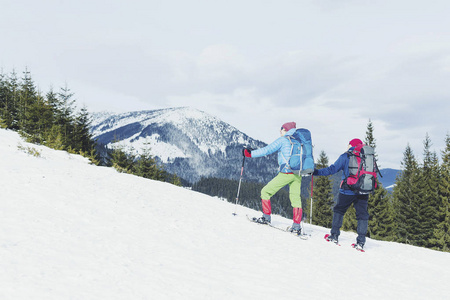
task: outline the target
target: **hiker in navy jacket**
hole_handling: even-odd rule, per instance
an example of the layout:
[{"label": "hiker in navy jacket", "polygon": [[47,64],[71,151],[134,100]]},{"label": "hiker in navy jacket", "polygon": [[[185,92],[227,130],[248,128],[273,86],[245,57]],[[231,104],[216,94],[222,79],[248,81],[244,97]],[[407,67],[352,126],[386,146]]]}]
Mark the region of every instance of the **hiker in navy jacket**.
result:
[{"label": "hiker in navy jacket", "polygon": [[[352,203],[356,211],[357,227],[357,242],[354,247],[362,251],[366,240],[366,235],[368,228],[369,213],[368,212],[368,194],[356,194],[351,190],[345,187],[345,185],[341,183],[341,185],[337,202],[333,209],[333,217],[331,233],[327,238],[327,240],[338,244],[338,238],[340,234],[340,229],[342,225],[345,213]],[[321,176],[326,176],[334,174],[342,170],[343,172],[342,177],[343,183],[349,175],[349,155],[346,151],[336,161],[336,162],[328,167],[321,169],[317,169],[314,171],[314,175]],[[358,145],[363,143],[360,139],[354,139],[349,142],[348,150],[353,150]]]}]

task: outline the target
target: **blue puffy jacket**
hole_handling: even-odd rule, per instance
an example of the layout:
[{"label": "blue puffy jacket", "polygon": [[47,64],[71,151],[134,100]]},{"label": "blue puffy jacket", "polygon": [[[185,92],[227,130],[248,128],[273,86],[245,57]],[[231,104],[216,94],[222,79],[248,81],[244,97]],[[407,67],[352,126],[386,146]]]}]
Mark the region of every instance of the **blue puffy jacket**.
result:
[{"label": "blue puffy jacket", "polygon": [[278,151],[278,156],[279,172],[284,173],[290,173],[299,172],[301,164],[301,159],[300,155],[301,151],[301,145],[298,141],[294,140],[290,140],[290,136],[297,130],[293,128],[284,135],[265,147],[252,151],[251,154],[252,157],[260,157],[264,156],[269,155]]},{"label": "blue puffy jacket", "polygon": [[[328,167],[322,169],[318,169],[314,174],[315,175],[322,176],[326,176],[334,174],[342,170],[343,171],[342,176],[342,180],[345,180],[349,175],[349,156],[347,152],[342,154],[341,154],[334,164],[333,164]],[[340,188],[340,193],[348,195],[355,195],[355,194],[352,190]],[[355,148],[353,147],[348,150],[352,150]]]}]

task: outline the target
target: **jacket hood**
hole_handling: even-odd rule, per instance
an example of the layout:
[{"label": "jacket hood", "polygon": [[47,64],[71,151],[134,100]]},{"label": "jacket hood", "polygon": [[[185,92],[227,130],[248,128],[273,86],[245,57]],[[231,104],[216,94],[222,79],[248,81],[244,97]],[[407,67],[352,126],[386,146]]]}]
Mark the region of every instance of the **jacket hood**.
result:
[{"label": "jacket hood", "polygon": [[287,132],[285,135],[289,135],[292,136],[297,129],[298,128],[293,128],[288,131]]}]

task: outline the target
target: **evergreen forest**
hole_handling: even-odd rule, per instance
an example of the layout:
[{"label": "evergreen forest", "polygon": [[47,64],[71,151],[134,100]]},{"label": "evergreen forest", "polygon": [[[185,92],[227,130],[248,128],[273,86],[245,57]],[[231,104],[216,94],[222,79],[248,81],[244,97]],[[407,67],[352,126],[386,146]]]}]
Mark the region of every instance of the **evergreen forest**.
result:
[{"label": "evergreen forest", "polygon": [[167,173],[162,166],[158,165],[148,149],[144,149],[144,154],[140,156],[129,154],[122,149],[108,149],[97,144],[90,133],[91,117],[85,107],[78,109],[74,95],[66,85],[57,91],[52,88],[45,94],[36,87],[29,71],[25,70],[20,78],[15,71],[8,74],[0,73],[0,127],[19,132],[28,142],[43,145],[58,150],[63,150],[88,157],[93,164],[115,167],[120,172],[124,172],[147,178],[168,182],[181,186],[181,181],[176,175]]}]

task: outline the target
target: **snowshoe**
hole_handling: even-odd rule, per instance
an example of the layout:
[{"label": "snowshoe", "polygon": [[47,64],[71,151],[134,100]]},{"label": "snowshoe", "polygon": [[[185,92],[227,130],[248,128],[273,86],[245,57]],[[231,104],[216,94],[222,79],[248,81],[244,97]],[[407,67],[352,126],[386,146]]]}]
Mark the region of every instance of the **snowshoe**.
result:
[{"label": "snowshoe", "polygon": [[257,223],[262,224],[269,224],[271,223],[270,220],[269,220],[263,216],[258,218],[254,217],[253,218],[252,220]]},{"label": "snowshoe", "polygon": [[294,223],[292,226],[288,227],[287,231],[288,231],[294,234],[299,236],[300,234],[301,236],[301,228],[300,224],[298,224]]},{"label": "snowshoe", "polygon": [[364,247],[364,245],[360,243],[356,243],[352,244],[352,247],[356,249],[356,250],[361,252],[365,252]]},{"label": "snowshoe", "polygon": [[339,238],[334,235],[328,234],[327,233],[324,237],[325,240],[329,242],[331,242],[337,245],[339,245],[338,239]]}]

